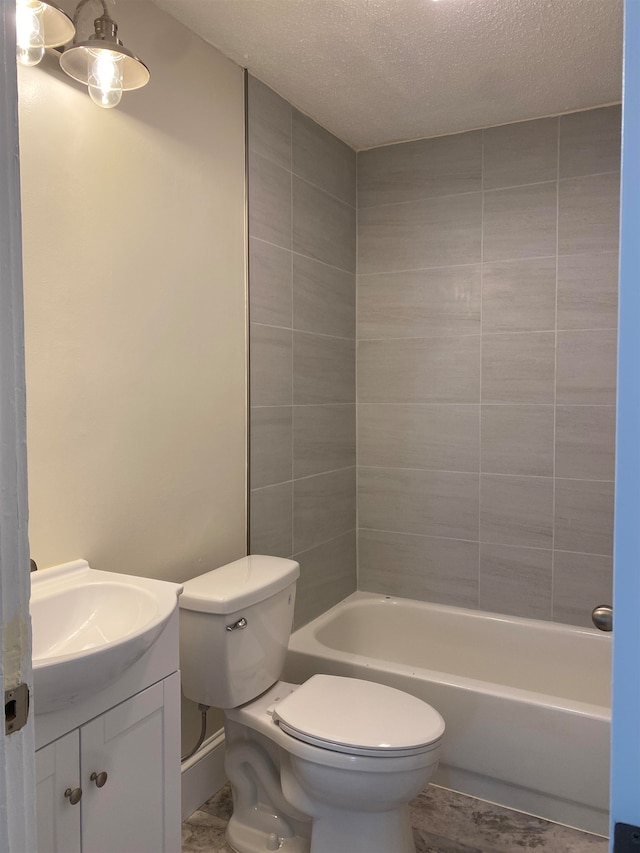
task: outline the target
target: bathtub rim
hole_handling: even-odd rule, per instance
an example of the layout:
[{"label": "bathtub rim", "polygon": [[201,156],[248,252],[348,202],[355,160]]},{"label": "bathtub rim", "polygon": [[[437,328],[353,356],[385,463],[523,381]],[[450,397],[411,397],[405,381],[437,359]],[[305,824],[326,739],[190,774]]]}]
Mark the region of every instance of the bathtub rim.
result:
[{"label": "bathtub rim", "polygon": [[611,707],[595,704],[483,680],[401,663],[351,652],[340,651],[325,645],[318,638],[318,632],[331,622],[337,612],[346,609],[355,609],[375,603],[385,606],[403,606],[418,609],[434,610],[483,621],[487,620],[518,625],[531,629],[568,636],[585,635],[595,638],[599,642],[611,642],[611,638],[595,629],[478,610],[411,599],[379,593],[356,591],[291,634],[288,651],[288,655],[303,654],[335,661],[347,661],[366,669],[373,667],[381,669],[390,668],[402,675],[425,678],[436,683],[474,692],[480,691],[496,698],[507,698],[515,702],[539,704],[579,716],[586,716],[607,722],[611,721]]}]

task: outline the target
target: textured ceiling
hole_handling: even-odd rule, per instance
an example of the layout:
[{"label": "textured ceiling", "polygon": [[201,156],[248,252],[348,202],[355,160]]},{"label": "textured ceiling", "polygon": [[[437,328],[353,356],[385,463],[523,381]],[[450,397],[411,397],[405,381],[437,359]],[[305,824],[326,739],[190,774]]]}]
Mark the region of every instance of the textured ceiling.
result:
[{"label": "textured ceiling", "polygon": [[434,136],[611,103],[621,100],[622,0],[154,0],[161,7],[354,148],[366,148],[406,139]]}]

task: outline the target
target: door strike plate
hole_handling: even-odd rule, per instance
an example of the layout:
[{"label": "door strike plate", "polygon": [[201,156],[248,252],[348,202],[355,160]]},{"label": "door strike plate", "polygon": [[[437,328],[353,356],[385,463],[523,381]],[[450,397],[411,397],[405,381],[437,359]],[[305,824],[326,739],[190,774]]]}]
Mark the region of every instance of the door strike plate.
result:
[{"label": "door strike plate", "polygon": [[640,853],[640,827],[633,825],[622,823],[616,823],[614,830],[614,840],[613,853]]},{"label": "door strike plate", "polygon": [[8,735],[16,732],[23,728],[27,721],[29,710],[29,692],[27,684],[23,683],[15,687],[5,691],[5,734]]}]

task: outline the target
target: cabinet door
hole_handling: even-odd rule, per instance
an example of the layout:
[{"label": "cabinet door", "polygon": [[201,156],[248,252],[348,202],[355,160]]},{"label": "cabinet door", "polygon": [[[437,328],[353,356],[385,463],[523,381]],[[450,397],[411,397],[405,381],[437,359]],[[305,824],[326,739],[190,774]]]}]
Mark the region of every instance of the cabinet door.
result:
[{"label": "cabinet door", "polygon": [[81,802],[73,804],[64,794],[67,789],[74,790],[80,786],[79,771],[79,732],[76,730],[36,751],[36,797],[37,847],[38,853],[80,853],[80,824]]},{"label": "cabinet door", "polygon": [[[177,686],[179,676],[175,674],[119,705],[81,728],[81,777],[84,794],[82,802],[82,853],[171,853],[179,848],[180,804],[168,801],[168,790],[174,793],[175,785],[166,786],[179,772],[179,761],[174,744],[179,742],[179,728],[173,706],[178,701]],[[99,788],[100,776],[106,772],[106,780]],[[171,695],[171,702],[164,703],[167,690]],[[172,815],[176,816],[175,821],[167,820]]]}]

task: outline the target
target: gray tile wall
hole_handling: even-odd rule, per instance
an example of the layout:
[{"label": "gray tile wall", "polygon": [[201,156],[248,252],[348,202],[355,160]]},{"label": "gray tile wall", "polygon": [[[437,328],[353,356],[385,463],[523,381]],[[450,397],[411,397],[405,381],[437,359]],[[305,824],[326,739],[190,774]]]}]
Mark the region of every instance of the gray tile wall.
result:
[{"label": "gray tile wall", "polygon": [[[358,154],[358,277],[357,320],[359,585],[361,589],[587,626],[593,605],[611,602],[620,128],[620,108],[613,107],[364,151]],[[352,242],[352,231],[327,206],[313,220],[332,219],[331,241],[340,238],[339,258],[347,258]],[[351,384],[330,362],[331,386],[341,402]],[[305,355],[319,369],[322,343],[306,344]],[[327,403],[323,380],[303,399]],[[315,243],[305,254],[320,258],[325,247]],[[343,495],[347,487],[343,479],[332,488]],[[274,339],[274,360],[285,345]],[[293,227],[300,244],[305,229]],[[279,187],[271,174],[263,180]],[[288,392],[278,384],[273,395]],[[335,346],[332,359],[342,358]]]},{"label": "gray tile wall", "polygon": [[251,449],[250,466],[250,552],[292,556],[302,564],[294,623],[300,626],[356,589],[356,468],[355,359],[356,173],[356,153],[295,109],[256,79],[248,78],[249,166],[249,241]]}]

